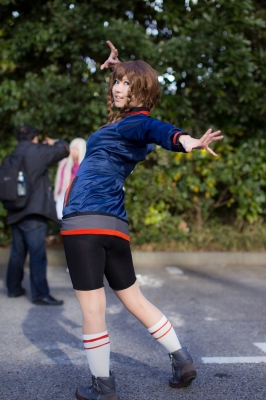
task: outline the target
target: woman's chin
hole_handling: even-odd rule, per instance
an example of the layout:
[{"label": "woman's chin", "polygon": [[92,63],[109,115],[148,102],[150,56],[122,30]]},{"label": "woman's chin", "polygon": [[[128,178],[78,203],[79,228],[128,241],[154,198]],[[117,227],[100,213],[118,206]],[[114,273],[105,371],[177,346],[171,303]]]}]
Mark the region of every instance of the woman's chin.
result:
[{"label": "woman's chin", "polygon": [[124,107],[124,106],[125,105],[120,102],[115,102],[115,106],[120,109]]}]

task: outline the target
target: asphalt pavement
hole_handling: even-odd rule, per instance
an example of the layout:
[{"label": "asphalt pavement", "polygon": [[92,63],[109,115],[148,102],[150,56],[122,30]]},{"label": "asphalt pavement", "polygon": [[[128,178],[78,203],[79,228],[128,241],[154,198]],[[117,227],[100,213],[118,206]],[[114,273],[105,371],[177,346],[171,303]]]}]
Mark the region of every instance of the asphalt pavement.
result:
[{"label": "asphalt pavement", "polygon": [[[138,268],[136,272],[142,290],[146,296],[162,310],[172,323],[183,346],[187,346],[194,359],[198,373],[198,377],[189,388],[173,389],[168,386],[168,378],[172,372],[167,353],[158,343],[153,340],[145,328],[124,309],[106,284],[107,308],[107,322],[111,345],[111,369],[115,372],[117,380],[117,390],[121,400],[256,400],[266,400],[266,266],[232,266],[198,265],[190,267],[176,265],[160,265],[156,268]],[[26,296],[13,299],[7,298],[4,281],[6,266],[0,267],[0,400],[73,400],[76,387],[81,384],[86,386],[90,381],[90,374],[82,344],[81,313],[72,289],[69,276],[64,265],[48,268],[48,278],[52,295],[65,301],[62,307],[42,306],[34,306],[30,301],[29,278],[27,267],[25,271],[24,286],[27,291]]]}]

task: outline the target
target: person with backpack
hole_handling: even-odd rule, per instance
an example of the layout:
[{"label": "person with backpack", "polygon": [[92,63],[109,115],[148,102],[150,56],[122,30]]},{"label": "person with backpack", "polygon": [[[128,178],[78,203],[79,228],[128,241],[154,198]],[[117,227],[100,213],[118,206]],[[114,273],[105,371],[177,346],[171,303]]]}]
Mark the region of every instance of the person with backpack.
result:
[{"label": "person with backpack", "polygon": [[[8,292],[8,297],[15,298],[25,294],[25,289],[21,286],[24,274],[24,263],[29,252],[30,285],[32,302],[36,305],[63,305],[63,300],[57,300],[51,296],[46,276],[47,261],[45,240],[48,220],[58,222],[53,194],[48,174],[48,167],[69,155],[69,144],[63,140],[56,140],[47,137],[43,143],[39,143],[39,130],[29,125],[23,125],[16,130],[16,136],[18,144],[15,150],[3,162],[0,168],[0,185],[1,189],[0,198],[7,211],[7,223],[11,226],[12,234],[12,241],[7,271],[6,281]],[[17,179],[12,179],[12,171],[17,175]],[[15,193],[17,197],[13,198]]]}]

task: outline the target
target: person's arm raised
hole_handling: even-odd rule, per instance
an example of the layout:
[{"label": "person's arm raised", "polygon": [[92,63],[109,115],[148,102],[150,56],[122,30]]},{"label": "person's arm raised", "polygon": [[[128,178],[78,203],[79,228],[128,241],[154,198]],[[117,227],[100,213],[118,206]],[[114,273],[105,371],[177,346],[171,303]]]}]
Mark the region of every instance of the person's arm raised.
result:
[{"label": "person's arm raised", "polygon": [[101,71],[102,70],[106,68],[110,68],[116,64],[120,62],[118,58],[118,51],[115,47],[111,42],[112,41],[108,41],[106,42],[110,48],[111,51],[109,56],[107,60],[100,66]]}]

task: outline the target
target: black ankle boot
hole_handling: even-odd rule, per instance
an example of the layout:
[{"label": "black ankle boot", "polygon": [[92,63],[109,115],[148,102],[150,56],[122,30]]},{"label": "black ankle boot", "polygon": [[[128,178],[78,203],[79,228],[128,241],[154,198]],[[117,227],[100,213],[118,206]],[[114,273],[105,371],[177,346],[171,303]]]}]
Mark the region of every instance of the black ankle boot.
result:
[{"label": "black ankle boot", "polygon": [[119,400],[116,394],[115,381],[115,377],[112,373],[109,377],[98,377],[92,376],[92,386],[88,388],[89,387],[78,387],[76,391],[76,398],[79,400]]},{"label": "black ankle boot", "polygon": [[179,388],[189,386],[194,379],[196,378],[197,374],[195,368],[193,364],[193,360],[191,356],[188,352],[186,347],[184,347],[179,350],[173,353],[169,354],[172,364],[172,368],[173,376],[169,380],[169,385],[174,388]]}]

